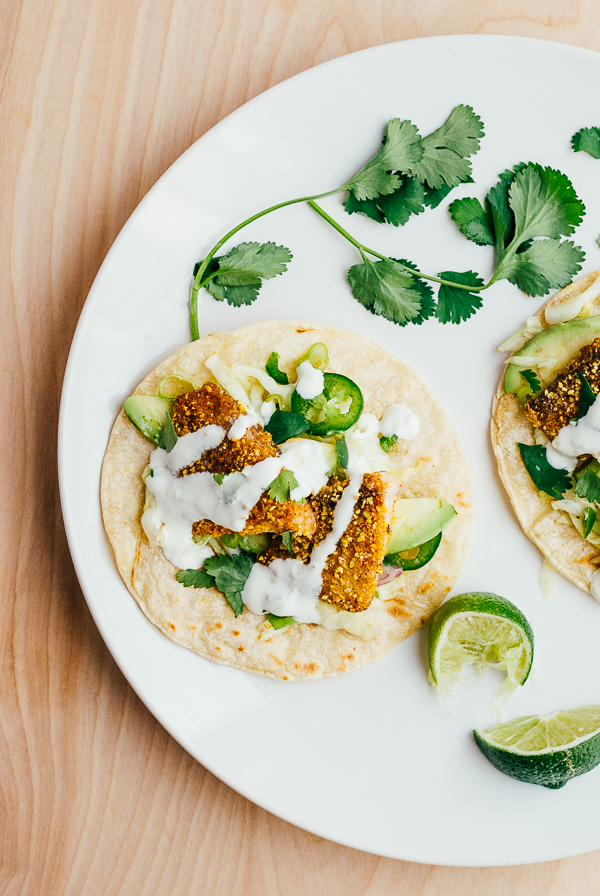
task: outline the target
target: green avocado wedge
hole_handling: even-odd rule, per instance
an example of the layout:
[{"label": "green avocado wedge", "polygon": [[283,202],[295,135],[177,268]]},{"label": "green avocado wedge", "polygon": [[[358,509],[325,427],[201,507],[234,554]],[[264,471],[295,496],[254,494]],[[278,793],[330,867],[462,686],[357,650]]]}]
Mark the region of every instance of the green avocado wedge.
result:
[{"label": "green avocado wedge", "polygon": [[398,498],[394,506],[391,537],[386,550],[386,555],[395,554],[409,550],[430,541],[446,527],[456,514],[454,507],[446,501],[436,498]]},{"label": "green avocado wedge", "polygon": [[[521,370],[527,368],[533,369],[537,375],[543,388],[554,379],[558,372],[574,359],[582,348],[600,335],[600,314],[585,318],[579,318],[563,323],[559,323],[545,329],[533,337],[514,353],[507,368],[504,385],[505,393],[516,393],[526,383],[521,374]],[[529,359],[521,365],[517,364],[519,358]],[[553,366],[545,366],[547,361],[554,361]]]},{"label": "green avocado wedge", "polygon": [[155,396],[133,395],[124,401],[123,409],[128,417],[141,433],[157,445],[159,435],[165,423],[166,416],[170,412],[172,405],[172,400]]}]

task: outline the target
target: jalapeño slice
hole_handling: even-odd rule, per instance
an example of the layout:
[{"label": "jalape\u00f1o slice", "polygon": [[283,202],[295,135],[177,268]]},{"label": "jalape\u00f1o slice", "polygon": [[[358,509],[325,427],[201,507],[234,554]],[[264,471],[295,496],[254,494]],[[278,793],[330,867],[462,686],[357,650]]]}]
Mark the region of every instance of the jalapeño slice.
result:
[{"label": "jalape\u00f1o slice", "polygon": [[442,532],[440,532],[430,540],[409,551],[400,552],[393,554],[389,554],[384,557],[384,564],[399,567],[406,571],[418,569],[422,567],[432,559],[438,548],[442,537]]},{"label": "jalape\u00f1o slice", "polygon": [[357,421],[363,411],[363,397],[359,386],[344,375],[332,373],[324,373],[324,388],[321,394],[312,399],[304,399],[295,390],[291,396],[291,412],[303,414],[309,422],[309,431],[310,435],[323,436],[333,432],[345,431]]}]

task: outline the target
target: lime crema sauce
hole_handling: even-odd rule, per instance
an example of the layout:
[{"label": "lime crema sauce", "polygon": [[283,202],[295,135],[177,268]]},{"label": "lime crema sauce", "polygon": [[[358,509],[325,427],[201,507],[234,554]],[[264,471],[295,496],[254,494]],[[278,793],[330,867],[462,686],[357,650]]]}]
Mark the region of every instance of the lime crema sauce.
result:
[{"label": "lime crema sauce", "polygon": [[590,454],[597,458],[600,454],[600,401],[598,396],[584,416],[562,427],[558,434],[552,442],[546,449],[546,456],[549,464],[556,469],[564,469],[570,472],[574,472],[580,455]]},{"label": "lime crema sauce", "polygon": [[208,519],[235,532],[243,531],[251,511],[263,493],[284,468],[294,473],[298,484],[291,492],[292,500],[299,500],[317,492],[327,483],[329,468],[319,443],[303,440],[283,445],[281,456],[268,458],[225,477],[221,485],[217,483],[212,472],[198,472],[179,477],[177,472],[197,459],[206,451],[217,447],[225,437],[225,431],[220,426],[210,425],[180,437],[171,452],[158,447],[152,452],[149,465],[151,473],[145,480],[146,487],[155,499],[142,516],[142,525],[152,545],[161,547],[166,558],[180,568],[200,567],[213,552],[210,547],[197,544],[192,537],[192,524],[199,519]]}]

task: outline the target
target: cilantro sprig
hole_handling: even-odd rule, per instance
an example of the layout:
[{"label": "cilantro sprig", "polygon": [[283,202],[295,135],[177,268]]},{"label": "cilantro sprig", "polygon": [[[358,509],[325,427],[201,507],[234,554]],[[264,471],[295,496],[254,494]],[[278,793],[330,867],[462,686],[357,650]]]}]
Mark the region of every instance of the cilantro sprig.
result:
[{"label": "cilantro sprig", "polygon": [[483,133],[483,123],[470,106],[459,105],[453,110],[445,123],[433,133],[421,139],[415,126],[409,121],[391,120],[387,126],[381,149],[346,185],[348,195],[343,205],[349,214],[361,213],[379,222],[400,226],[406,224],[412,214],[421,214],[427,206],[434,208],[447,196],[451,189],[461,183],[473,181],[469,158],[478,151]]},{"label": "cilantro sprig", "polygon": [[[531,296],[542,296],[569,283],[580,269],[585,256],[581,248],[568,239],[586,211],[567,177],[562,172],[533,163],[521,163],[501,174],[498,183],[490,189],[483,203],[474,196],[456,200],[448,208],[461,233],[478,245],[495,248],[495,270],[487,283],[475,271],[444,271],[436,276],[425,273],[408,260],[386,256],[358,241],[317,204],[317,200],[346,191],[344,206],[348,214],[361,213],[379,222],[400,226],[427,207],[435,208],[457,184],[472,182],[471,158],[479,149],[484,125],[470,106],[458,105],[438,130],[422,138],[413,122],[397,119],[388,122],[380,150],[341,187],[316,195],[287,200],[257,213],[230,230],[195,268],[190,303],[192,339],[199,338],[197,315],[199,289],[204,288],[216,299],[237,306],[255,301],[263,281],[285,272],[292,255],[287,248],[271,243],[241,243],[222,256],[216,253],[242,228],[279,208],[305,202],[357,249],[362,260],[349,269],[348,280],[353,296],[371,312],[404,327],[407,323],[420,324],[434,316],[442,323],[459,323],[471,317],[482,305],[481,293],[499,280],[507,279]],[[439,284],[437,304],[430,283]],[[587,141],[580,137],[579,143],[583,149]]]},{"label": "cilantro sprig", "polygon": [[559,171],[533,163],[520,163],[511,170],[503,172],[498,183],[489,191],[483,205],[475,198],[456,199],[449,207],[450,214],[462,233],[478,245],[494,246],[496,257],[495,271],[489,282],[481,288],[486,289],[498,280],[507,279],[531,296],[544,296],[552,289],[566,286],[580,269],[585,256],[582,249],[569,240],[560,240],[572,233],[583,217],[585,209],[567,177]]},{"label": "cilantro sprig", "polygon": [[244,605],[241,597],[241,593],[255,561],[255,555],[242,550],[237,554],[223,554],[211,557],[205,560],[203,569],[191,569],[181,570],[176,576],[176,580],[186,587],[203,588],[213,587],[222,592],[237,617],[243,613]]}]

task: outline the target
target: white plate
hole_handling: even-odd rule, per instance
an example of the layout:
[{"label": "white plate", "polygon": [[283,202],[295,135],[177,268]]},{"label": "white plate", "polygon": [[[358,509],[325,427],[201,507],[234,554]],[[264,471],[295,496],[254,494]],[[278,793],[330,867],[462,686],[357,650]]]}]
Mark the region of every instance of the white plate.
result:
[{"label": "white plate", "polygon": [[[377,149],[385,123],[392,117],[411,118],[423,135],[438,127],[457,103],[471,104],[484,120],[486,135],[473,166],[476,185],[461,185],[451,196],[484,195],[503,169],[530,159],[565,170],[589,211],[575,238],[588,253],[587,271],[598,266],[600,162],[570,150],[570,136],[582,127],[600,123],[597,111],[600,56],[580,49],[518,38],[467,36],[417,40],[374,48],[321,65],[268,91],[228,117],[196,143],[164,175],[125,225],[97,276],[79,322],[65,378],[60,423],[61,498],[71,552],[90,609],[113,656],[145,704],[182,746],[231,787],[282,818],[334,841],[374,853],[413,861],[454,865],[494,865],[549,860],[600,847],[600,770],[574,780],[559,792],[522,784],[498,773],[476,749],[470,729],[494,723],[486,689],[462,690],[448,711],[427,683],[424,631],[408,640],[371,668],[319,682],[284,683],[215,665],[170,642],[145,619],[119,578],[102,526],[98,497],[100,467],[112,421],[126,396],[149,370],[189,339],[187,304],[191,269],[218,237],[251,213],[285,199],[323,191],[345,182]],[[434,322],[402,328],[370,314],[353,299],[345,282],[345,270],[358,259],[354,250],[305,205],[271,214],[245,230],[239,239],[274,240],[291,248],[295,258],[288,273],[267,283],[254,306],[236,309],[201,296],[201,333],[273,318],[301,318],[355,329],[412,364],[437,393],[462,437],[472,476],[475,512],[470,554],[455,591],[491,590],[514,600],[528,615],[536,635],[535,675],[510,702],[505,717],[600,702],[600,607],[588,596],[562,580],[555,600],[544,599],[539,584],[540,556],[519,529],[496,475],[488,435],[489,407],[504,361],[493,349],[540,306],[505,281],[491,288],[477,316],[457,327]],[[322,204],[368,246],[414,260],[425,272],[472,269],[488,275],[493,253],[460,237],[443,204],[397,229],[345,214],[337,196]]]}]

